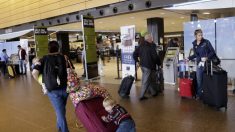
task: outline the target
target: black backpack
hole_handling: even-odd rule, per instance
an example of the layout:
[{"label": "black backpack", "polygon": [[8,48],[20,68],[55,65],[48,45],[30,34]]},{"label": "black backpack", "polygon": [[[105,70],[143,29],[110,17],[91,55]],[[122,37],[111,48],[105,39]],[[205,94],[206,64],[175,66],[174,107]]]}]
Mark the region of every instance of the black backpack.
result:
[{"label": "black backpack", "polygon": [[65,59],[63,55],[58,54],[56,55],[48,55],[43,58],[43,82],[44,82],[46,87],[48,90],[49,91],[61,88],[65,88],[67,85],[67,78],[66,63]]}]

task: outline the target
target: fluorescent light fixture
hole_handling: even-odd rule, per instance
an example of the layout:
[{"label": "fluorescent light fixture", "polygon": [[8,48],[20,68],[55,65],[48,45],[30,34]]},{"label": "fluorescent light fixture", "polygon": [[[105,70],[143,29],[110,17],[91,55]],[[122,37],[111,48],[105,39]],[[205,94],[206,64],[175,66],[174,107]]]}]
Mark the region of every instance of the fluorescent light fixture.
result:
[{"label": "fluorescent light fixture", "polygon": [[183,6],[188,5],[202,3],[212,1],[214,0],[197,0],[199,1],[187,2],[178,4],[174,4],[173,7]]},{"label": "fluorescent light fixture", "polygon": [[135,19],[135,17],[130,17],[131,19]]},{"label": "fluorescent light fixture", "polygon": [[212,13],[208,12],[203,12],[202,14],[206,15],[210,15]]}]

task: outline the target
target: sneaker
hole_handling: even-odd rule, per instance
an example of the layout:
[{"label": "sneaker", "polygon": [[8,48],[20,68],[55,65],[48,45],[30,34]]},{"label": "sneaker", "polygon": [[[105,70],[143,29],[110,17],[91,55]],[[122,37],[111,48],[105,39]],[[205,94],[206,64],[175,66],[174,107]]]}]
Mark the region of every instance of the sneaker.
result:
[{"label": "sneaker", "polygon": [[139,99],[140,101],[148,99],[148,98],[144,96]]}]

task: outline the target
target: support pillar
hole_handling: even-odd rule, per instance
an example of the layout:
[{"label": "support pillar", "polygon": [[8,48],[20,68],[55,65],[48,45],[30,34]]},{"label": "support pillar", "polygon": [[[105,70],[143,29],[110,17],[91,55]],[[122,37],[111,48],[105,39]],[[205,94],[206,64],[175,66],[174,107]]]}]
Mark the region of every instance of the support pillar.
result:
[{"label": "support pillar", "polygon": [[69,48],[70,50],[69,41],[69,33],[67,32],[57,32],[56,34],[57,40],[59,44],[60,48],[60,52],[65,55],[69,56]]}]

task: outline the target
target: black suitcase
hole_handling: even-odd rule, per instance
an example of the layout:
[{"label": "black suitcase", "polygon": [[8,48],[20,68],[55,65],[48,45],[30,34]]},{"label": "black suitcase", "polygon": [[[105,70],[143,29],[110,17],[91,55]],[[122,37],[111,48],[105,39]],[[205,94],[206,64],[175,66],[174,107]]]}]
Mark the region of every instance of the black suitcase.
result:
[{"label": "black suitcase", "polygon": [[122,81],[118,92],[120,96],[124,98],[128,98],[130,93],[131,88],[135,78],[132,76],[128,76],[124,78],[123,79]]},{"label": "black suitcase", "polygon": [[158,68],[156,72],[156,76],[157,86],[157,91],[158,93],[162,93],[164,90],[164,83],[163,70],[160,68]]},{"label": "black suitcase", "polygon": [[[227,72],[225,71],[221,68],[217,67],[217,70],[213,70],[212,65],[213,64],[205,66],[207,67],[207,69],[203,75],[203,85],[202,83],[203,91],[203,103],[216,108],[217,109],[224,107],[227,109],[227,104],[228,100],[227,93],[227,83],[228,81],[227,76]],[[210,69],[212,70],[207,70]],[[209,67],[211,68],[208,68]]]}]

